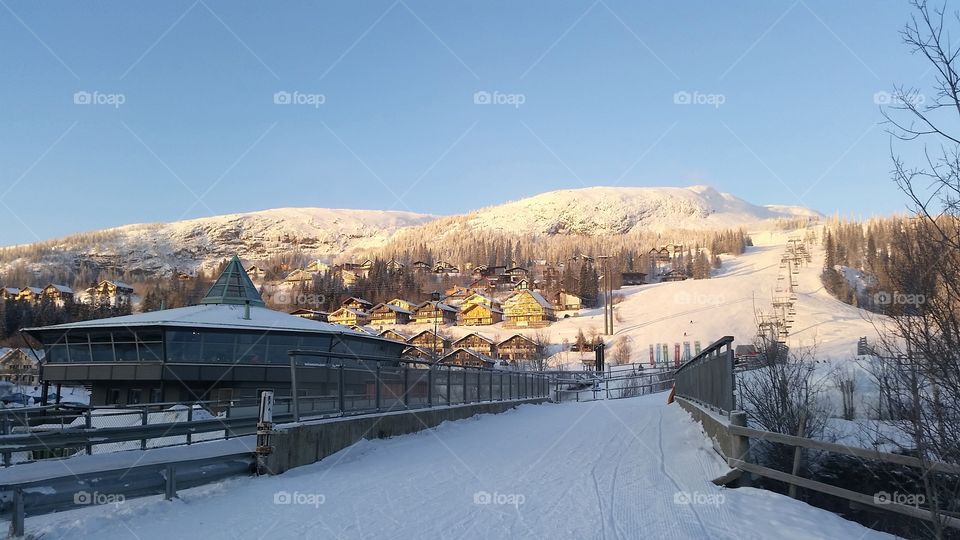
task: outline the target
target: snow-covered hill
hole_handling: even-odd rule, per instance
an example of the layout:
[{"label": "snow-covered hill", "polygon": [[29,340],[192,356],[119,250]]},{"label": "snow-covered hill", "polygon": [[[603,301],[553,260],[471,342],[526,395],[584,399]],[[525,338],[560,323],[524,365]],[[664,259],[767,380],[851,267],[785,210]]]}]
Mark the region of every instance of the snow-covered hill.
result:
[{"label": "snow-covered hill", "polygon": [[673,229],[714,229],[747,227],[759,222],[781,218],[820,217],[820,213],[806,208],[778,205],[758,206],[727,193],[722,193],[708,186],[692,186],[687,188],[664,187],[596,187],[555,191],[473,212],[466,215],[443,218],[432,224],[431,228],[454,229],[461,226],[474,230],[509,231],[522,234],[562,234],[617,235],[643,230],[658,231]]},{"label": "snow-covered hill", "polygon": [[[337,255],[350,250],[381,246],[399,229],[432,220],[434,216],[408,212],[309,208],[283,208],[263,211],[207,217],[163,224],[137,224],[77,235],[42,243],[43,263],[75,264],[79,261],[90,261],[102,267],[163,274],[175,268],[189,271],[215,263],[238,253],[246,260],[263,260],[275,255],[298,250],[309,256],[322,257]],[[30,246],[19,246],[18,252],[29,251]],[[5,263],[14,262],[5,257]]]},{"label": "snow-covered hill", "polygon": [[468,230],[491,231],[521,235],[618,235],[641,231],[751,227],[780,218],[819,217],[819,213],[805,208],[782,206],[758,206],[703,185],[684,188],[600,187],[555,191],[461,215],[442,217],[407,212],[308,208],[287,208],[201,218],[162,224],[138,224],[82,234],[8,250],[0,250],[0,272],[19,261],[37,266],[50,265],[78,266],[80,262],[92,263],[101,268],[161,275],[177,269],[187,272],[210,266],[236,253],[249,262],[268,259],[274,255],[299,251],[312,258],[340,258],[351,251],[380,248],[399,235],[422,242],[453,237]]}]

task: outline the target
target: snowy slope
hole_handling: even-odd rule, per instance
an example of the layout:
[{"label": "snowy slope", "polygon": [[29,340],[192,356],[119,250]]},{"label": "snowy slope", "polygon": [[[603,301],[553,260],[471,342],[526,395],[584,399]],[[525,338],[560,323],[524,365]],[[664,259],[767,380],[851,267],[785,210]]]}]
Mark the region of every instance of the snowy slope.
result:
[{"label": "snowy slope", "polygon": [[723,489],[709,482],[728,470],[696,423],[676,405],[665,405],[664,393],[644,397],[606,402],[527,405],[506,413],[444,423],[436,429],[385,440],[362,441],[318,463],[272,477],[244,478],[180,492],[180,498],[166,502],[157,497],[27,518],[27,529],[46,539],[82,537],[156,539],[179,538],[390,538],[394,539],[607,538],[711,538],[745,540],[776,538],[891,538],[786,496],[751,488]]},{"label": "snowy slope", "polygon": [[263,260],[271,256],[298,250],[309,256],[320,257],[335,255],[351,249],[379,247],[384,244],[398,229],[432,220],[433,216],[407,212],[309,208],[284,208],[262,211],[201,218],[162,224],[137,224],[72,236],[44,243],[54,255],[47,255],[47,263],[68,263],[78,260],[90,261],[107,268],[121,268],[128,271],[141,270],[152,273],[165,273],[175,268],[188,271],[219,262],[235,253],[247,260]]},{"label": "snowy slope", "polygon": [[758,222],[780,218],[805,217],[820,217],[817,212],[805,208],[785,206],[757,206],[731,195],[706,186],[693,186],[684,188],[664,187],[596,187],[555,191],[481,210],[462,216],[443,218],[423,229],[441,228],[447,231],[458,228],[477,230],[508,231],[520,234],[567,234],[610,235],[625,234],[636,231],[661,231],[671,229],[714,229],[748,227]]}]

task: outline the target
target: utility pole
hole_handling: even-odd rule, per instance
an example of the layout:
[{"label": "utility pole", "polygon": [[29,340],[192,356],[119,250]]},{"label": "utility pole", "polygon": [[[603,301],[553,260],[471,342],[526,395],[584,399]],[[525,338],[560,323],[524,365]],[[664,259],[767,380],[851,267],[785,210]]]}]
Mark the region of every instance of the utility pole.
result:
[{"label": "utility pole", "polygon": [[604,313],[604,331],[605,335],[613,335],[614,329],[612,282],[608,260],[611,257],[607,255],[601,255],[596,257],[602,261],[601,269],[602,273],[602,277],[600,281],[600,287],[603,299]]}]

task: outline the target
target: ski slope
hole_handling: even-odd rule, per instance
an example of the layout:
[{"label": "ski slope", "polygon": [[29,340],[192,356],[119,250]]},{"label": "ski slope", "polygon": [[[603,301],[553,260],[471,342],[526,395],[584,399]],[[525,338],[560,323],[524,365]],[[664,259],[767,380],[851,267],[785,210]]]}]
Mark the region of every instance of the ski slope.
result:
[{"label": "ski slope", "polygon": [[386,440],[363,441],[316,464],[273,477],[244,478],[184,491],[172,503],[153,497],[27,519],[27,529],[44,539],[81,537],[155,539],[184,538],[292,538],[482,539],[523,538],[706,538],[737,539],[886,538],[890,537],[784,496],[755,489],[727,489],[714,486],[710,480],[728,471],[696,424],[676,405],[665,405],[663,393],[638,398],[584,403],[529,405],[498,415],[486,415],[443,424],[436,429]]}]

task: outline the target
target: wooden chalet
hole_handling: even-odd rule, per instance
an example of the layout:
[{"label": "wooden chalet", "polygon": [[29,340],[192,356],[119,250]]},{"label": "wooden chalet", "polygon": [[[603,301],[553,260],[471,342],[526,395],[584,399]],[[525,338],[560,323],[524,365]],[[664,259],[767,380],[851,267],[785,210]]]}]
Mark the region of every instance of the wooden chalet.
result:
[{"label": "wooden chalet", "polygon": [[369,323],[369,316],[366,312],[347,307],[342,307],[329,314],[328,318],[328,322],[348,326],[354,325],[359,326],[363,326]]},{"label": "wooden chalet", "polygon": [[394,329],[387,329],[382,331],[378,335],[381,337],[395,341],[402,342],[406,343],[411,337]]},{"label": "wooden chalet", "polygon": [[385,303],[399,307],[403,309],[412,313],[416,308],[419,304],[415,303],[399,298],[395,298]]},{"label": "wooden chalet", "polygon": [[401,356],[408,359],[418,360],[426,362],[433,362],[435,355],[430,352],[430,350],[415,346],[409,346],[404,349]]},{"label": "wooden chalet", "polygon": [[554,304],[557,310],[563,310],[568,311],[579,310],[583,308],[583,300],[578,295],[561,290],[554,296]]},{"label": "wooden chalet", "polygon": [[306,271],[313,273],[321,273],[325,272],[330,269],[330,265],[319,260],[313,260],[305,267]]},{"label": "wooden chalet", "polygon": [[268,273],[267,269],[254,265],[246,269],[248,276],[252,279],[262,279],[266,277]]},{"label": "wooden chalet", "polygon": [[328,322],[329,312],[307,309],[298,309],[290,312],[289,314],[303,318],[320,322]]},{"label": "wooden chalet", "polygon": [[0,380],[16,384],[35,386],[40,383],[39,366],[39,361],[44,358],[44,350],[33,350],[26,348],[5,349],[0,355]]},{"label": "wooden chalet", "polygon": [[621,283],[626,286],[629,285],[642,285],[647,283],[646,281],[647,273],[642,272],[627,271],[629,272],[621,272]]},{"label": "wooden chalet", "polygon": [[286,276],[284,282],[291,283],[312,282],[314,275],[315,274],[305,269],[295,269]]},{"label": "wooden chalet", "polygon": [[450,349],[451,345],[451,340],[435,333],[431,330],[423,330],[407,340],[407,344],[429,351],[434,351],[437,355],[442,354]]},{"label": "wooden chalet", "polygon": [[472,350],[489,357],[496,357],[497,349],[496,342],[491,339],[474,332],[467,335],[453,342],[452,346],[455,348],[463,348]]},{"label": "wooden chalet", "polygon": [[381,303],[369,310],[368,314],[370,319],[370,324],[375,326],[386,325],[397,325],[410,323],[412,312],[395,305],[387,303]]},{"label": "wooden chalet", "polygon": [[507,320],[507,325],[511,327],[543,327],[556,320],[555,308],[537,291],[521,290],[512,295],[504,301],[503,306],[504,315]]},{"label": "wooden chalet", "polygon": [[654,261],[659,262],[668,262],[671,260],[672,256],[671,250],[664,246],[660,248],[652,248],[648,254]]},{"label": "wooden chalet", "polygon": [[423,261],[414,261],[411,265],[416,272],[429,271],[431,270],[431,266],[427,262]]},{"label": "wooden chalet", "polygon": [[40,302],[43,296],[43,289],[38,287],[23,287],[19,292],[17,299],[21,301]]},{"label": "wooden chalet", "polygon": [[417,324],[436,324],[440,325],[447,324],[453,325],[457,324],[458,310],[454,307],[441,302],[432,301],[428,301],[418,305],[414,312],[414,322]]},{"label": "wooden chalet", "polygon": [[454,286],[445,290],[444,296],[449,303],[461,303],[464,299],[473,294],[473,291],[467,287],[459,285],[454,285]]},{"label": "wooden chalet", "polygon": [[498,323],[503,320],[504,314],[498,303],[494,306],[481,303],[472,303],[461,306],[460,317],[461,324],[467,326],[490,325]]},{"label": "wooden chalet", "polygon": [[449,365],[465,367],[491,368],[496,364],[493,358],[487,357],[471,349],[458,348],[439,359],[438,364],[445,365]]},{"label": "wooden chalet", "polygon": [[387,269],[392,272],[398,273],[402,273],[405,269],[405,265],[394,259],[387,262]]},{"label": "wooden chalet", "polygon": [[529,279],[523,278],[516,282],[512,282],[514,290],[527,290],[531,289],[531,285]]},{"label": "wooden chalet", "polygon": [[459,274],[460,272],[459,268],[452,264],[445,261],[439,261],[433,265],[433,272],[437,274]]},{"label": "wooden chalet", "polygon": [[15,287],[3,287],[0,291],[4,300],[15,300],[19,297],[20,289]]},{"label": "wooden chalet", "polygon": [[462,305],[461,309],[467,305],[476,304],[484,305],[495,308],[500,309],[501,305],[499,301],[489,296],[475,292],[464,299]]},{"label": "wooden chalet", "polygon": [[516,334],[497,344],[497,357],[501,359],[513,362],[520,361],[531,361],[544,354],[545,348],[531,339],[521,334]]},{"label": "wooden chalet", "polygon": [[363,311],[367,311],[373,307],[373,303],[369,301],[362,298],[356,297],[351,297],[341,302],[341,307],[345,307],[357,310]]},{"label": "wooden chalet", "polygon": [[503,273],[509,276],[511,281],[516,282],[520,281],[520,280],[529,278],[530,272],[526,268],[518,267],[513,267],[508,269]]},{"label": "wooden chalet", "polygon": [[71,303],[74,301],[74,291],[69,287],[65,285],[50,284],[42,289],[42,297],[61,307]]}]

